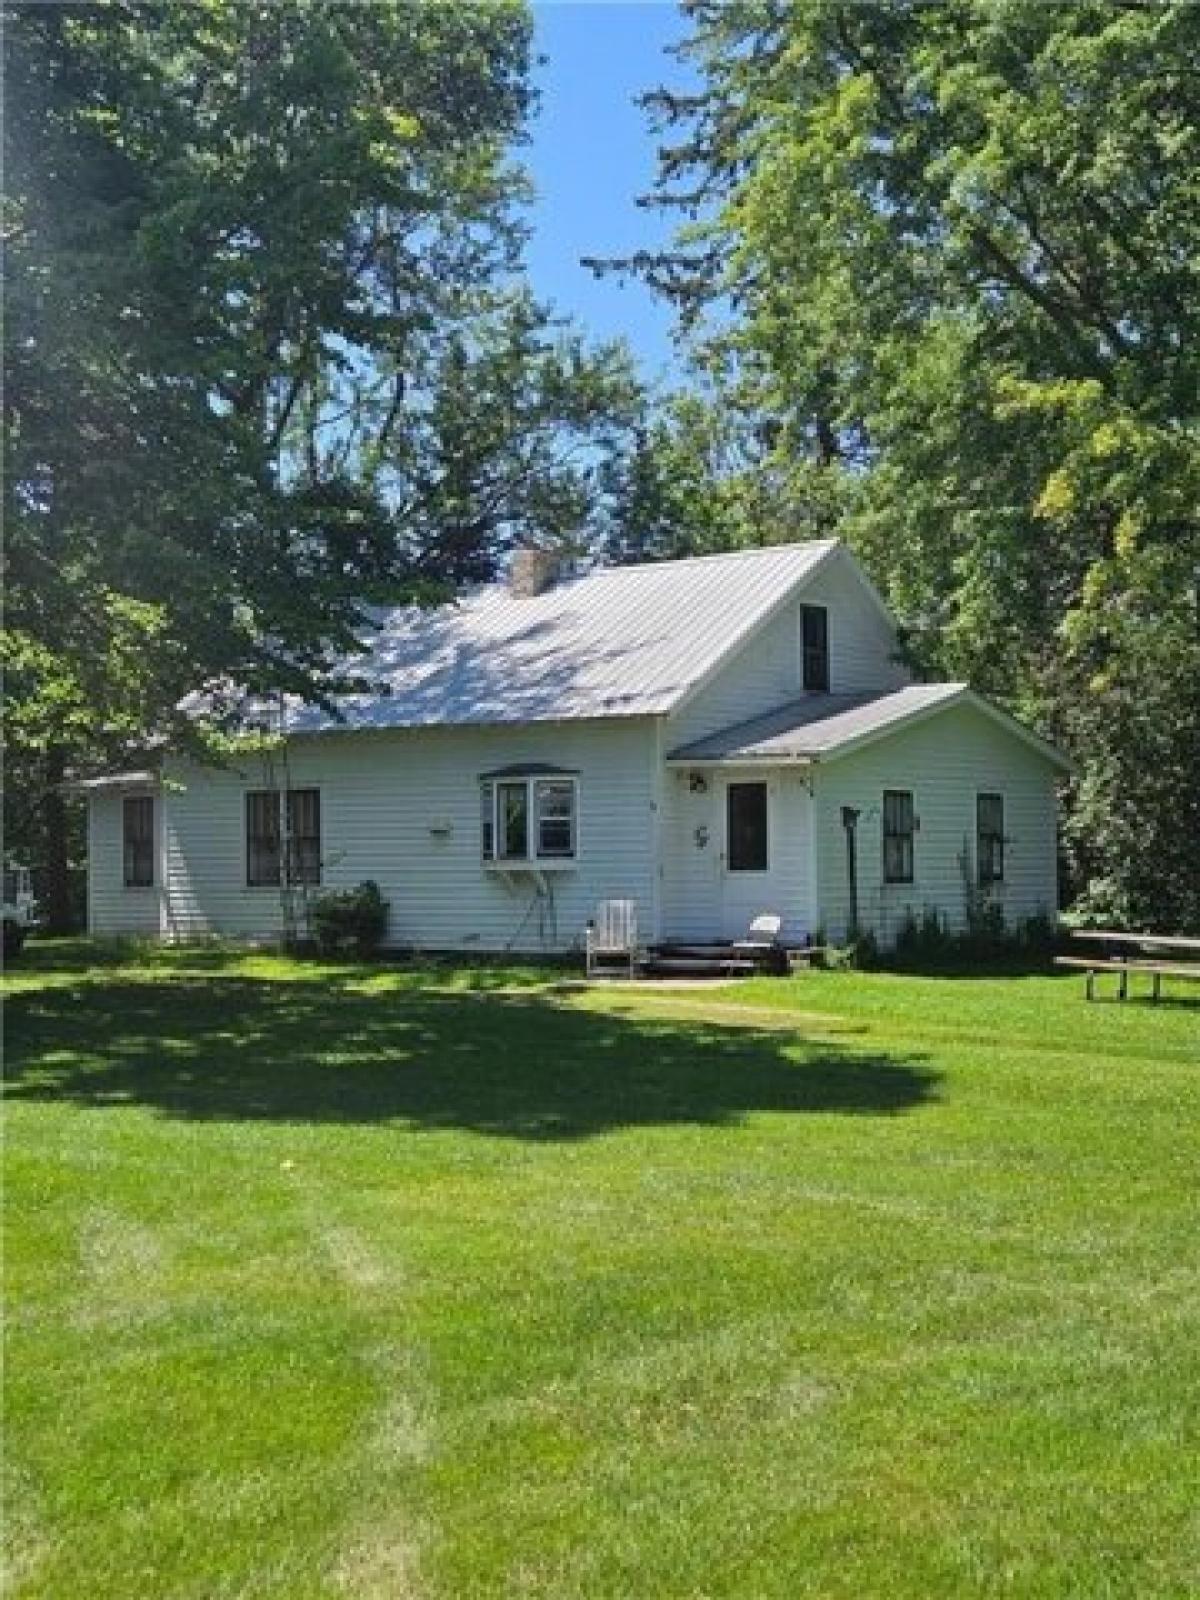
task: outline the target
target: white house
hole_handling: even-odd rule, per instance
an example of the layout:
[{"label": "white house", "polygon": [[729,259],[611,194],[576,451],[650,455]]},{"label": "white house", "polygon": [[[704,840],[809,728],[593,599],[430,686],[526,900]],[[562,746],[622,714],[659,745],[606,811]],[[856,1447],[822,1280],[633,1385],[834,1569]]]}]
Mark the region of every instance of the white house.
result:
[{"label": "white house", "polygon": [[94,935],[275,937],[302,914],[307,894],[374,878],[389,903],[389,944],[461,951],[559,951],[578,946],[598,900],[632,897],[648,941],[713,941],[741,934],[757,912],[778,911],[787,941],[845,936],[855,920],[888,944],[907,913],[934,907],[961,926],[969,891],[987,894],[1011,922],[1056,910],[1056,783],[1067,763],[1054,748],[960,683],[913,684],[897,659],[894,623],[848,548],[825,540],[556,578],[550,557],[520,551],[510,580],[433,611],[386,611],[360,667],[377,689],[345,699],[342,721],[303,706],[285,712],[282,748],[217,770],[167,756],[157,769],[85,783],[89,804],[89,920]]}]

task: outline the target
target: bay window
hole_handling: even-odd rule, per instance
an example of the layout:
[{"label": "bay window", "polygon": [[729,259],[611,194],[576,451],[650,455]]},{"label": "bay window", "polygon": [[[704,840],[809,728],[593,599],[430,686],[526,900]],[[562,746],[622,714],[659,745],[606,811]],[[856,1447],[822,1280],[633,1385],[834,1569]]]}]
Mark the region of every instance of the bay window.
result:
[{"label": "bay window", "polygon": [[496,784],[496,803],[498,824],[499,858],[503,860],[525,860],[529,854],[529,799],[527,782],[510,782]]},{"label": "bay window", "polygon": [[481,854],[484,861],[499,865],[524,863],[539,864],[571,863],[577,856],[577,781],[575,775],[542,768],[536,769],[506,769],[504,773],[488,774],[481,779]]},{"label": "bay window", "polygon": [[575,855],[575,785],[571,779],[543,779],[535,781],[533,786],[537,832],[537,853],[539,857],[569,859]]}]

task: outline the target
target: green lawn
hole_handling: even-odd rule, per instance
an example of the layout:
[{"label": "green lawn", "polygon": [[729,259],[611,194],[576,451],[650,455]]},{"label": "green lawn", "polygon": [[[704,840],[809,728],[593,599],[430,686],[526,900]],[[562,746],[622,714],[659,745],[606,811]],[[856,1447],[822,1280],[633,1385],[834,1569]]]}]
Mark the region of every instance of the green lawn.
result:
[{"label": "green lawn", "polygon": [[1081,978],[940,979],[822,973],[705,991],[583,990],[531,972],[337,968],[202,950],[100,958],[83,946],[34,945],[8,985],[6,1512],[12,1595],[121,1600],[336,1597],[726,1597],[1181,1596],[1200,1593],[1196,1522],[1200,1005],[1084,1004]]}]

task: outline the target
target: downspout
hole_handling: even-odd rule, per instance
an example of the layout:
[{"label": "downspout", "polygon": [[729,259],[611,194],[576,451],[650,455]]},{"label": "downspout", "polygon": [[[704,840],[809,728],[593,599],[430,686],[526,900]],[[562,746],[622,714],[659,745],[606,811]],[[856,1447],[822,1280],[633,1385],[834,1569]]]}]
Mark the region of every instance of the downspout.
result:
[{"label": "downspout", "polygon": [[846,837],[846,850],[849,905],[848,938],[852,942],[858,938],[859,928],[857,877],[856,830],[860,810],[843,804],[841,808],[841,818]]},{"label": "downspout", "polygon": [[663,717],[659,715],[654,718],[654,735],[653,748],[654,776],[651,801],[653,812],[651,835],[653,841],[651,922],[652,942],[656,944],[662,940],[662,904],[664,889],[663,828],[663,810],[665,786],[665,769],[663,757]]}]

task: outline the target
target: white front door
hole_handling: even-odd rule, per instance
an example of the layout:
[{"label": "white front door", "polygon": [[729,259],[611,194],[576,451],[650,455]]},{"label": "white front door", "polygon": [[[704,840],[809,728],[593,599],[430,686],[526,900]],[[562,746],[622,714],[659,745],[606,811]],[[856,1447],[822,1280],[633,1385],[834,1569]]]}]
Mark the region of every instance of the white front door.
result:
[{"label": "white front door", "polygon": [[754,916],[767,912],[784,913],[786,908],[779,902],[778,842],[774,836],[777,822],[772,785],[766,780],[751,776],[726,779],[721,785],[723,844],[721,862],[722,906],[722,934],[729,939],[744,937]]}]

